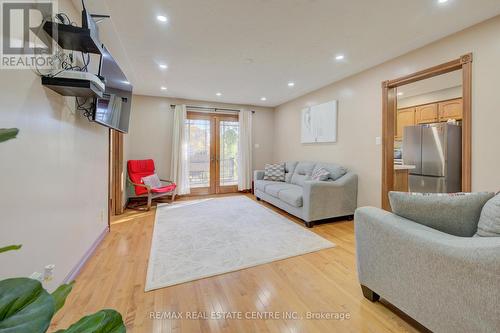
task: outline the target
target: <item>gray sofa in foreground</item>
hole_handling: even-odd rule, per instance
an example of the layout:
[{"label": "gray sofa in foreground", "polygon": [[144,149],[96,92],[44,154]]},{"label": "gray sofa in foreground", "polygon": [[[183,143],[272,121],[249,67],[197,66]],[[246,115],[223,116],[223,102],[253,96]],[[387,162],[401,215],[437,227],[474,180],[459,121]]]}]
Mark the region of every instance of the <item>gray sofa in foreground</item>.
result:
[{"label": "gray sofa in foreground", "polygon": [[[431,228],[380,209],[371,207],[357,209],[355,216],[355,227],[357,254],[358,275],[364,296],[372,301],[378,300],[380,296],[423,325],[434,332],[500,332],[500,237],[461,237],[440,231],[449,226],[435,225]],[[477,220],[469,226],[459,226],[455,228],[477,230]]]},{"label": "gray sofa in foreground", "polygon": [[[330,218],[346,216],[352,218],[357,205],[357,175],[336,164],[313,162],[285,162],[285,182],[280,182],[264,180],[264,171],[258,170],[254,172],[254,193],[258,200],[264,200],[285,211],[304,220],[307,227],[312,227],[314,221]],[[319,168],[324,168],[330,172],[329,180],[324,181],[310,181],[312,172]]]}]

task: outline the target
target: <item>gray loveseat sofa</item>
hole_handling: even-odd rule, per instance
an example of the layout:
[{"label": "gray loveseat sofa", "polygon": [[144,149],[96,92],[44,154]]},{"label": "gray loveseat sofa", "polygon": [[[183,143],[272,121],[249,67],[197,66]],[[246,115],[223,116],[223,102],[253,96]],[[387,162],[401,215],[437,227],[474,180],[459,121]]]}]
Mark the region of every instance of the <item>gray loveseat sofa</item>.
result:
[{"label": "gray loveseat sofa", "polygon": [[[254,193],[258,200],[264,200],[285,211],[304,220],[307,227],[312,227],[314,221],[330,218],[346,216],[352,218],[357,206],[357,175],[336,164],[313,162],[285,162],[285,182],[280,182],[264,180],[264,171],[258,170],[254,172]],[[324,168],[330,172],[329,180],[324,181],[311,181],[311,175],[315,169]]]},{"label": "gray loveseat sofa", "polygon": [[[358,271],[359,279],[364,296],[372,301],[377,301],[381,296],[420,323],[434,332],[466,333],[471,332],[498,332],[500,328],[500,237],[467,237],[462,233],[461,237],[441,231],[451,227],[444,225],[436,225],[432,228],[383,210],[371,207],[365,207],[357,210],[355,214],[355,227]],[[477,221],[471,221],[469,225],[456,225],[453,230],[469,230],[467,236],[471,236],[477,228]]]}]

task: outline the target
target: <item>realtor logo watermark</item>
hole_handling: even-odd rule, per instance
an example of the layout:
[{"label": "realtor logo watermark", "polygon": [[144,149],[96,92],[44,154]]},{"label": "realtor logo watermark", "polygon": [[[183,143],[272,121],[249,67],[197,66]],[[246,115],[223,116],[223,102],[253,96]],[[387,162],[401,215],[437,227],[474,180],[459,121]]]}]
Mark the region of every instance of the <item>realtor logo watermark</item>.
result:
[{"label": "realtor logo watermark", "polygon": [[[1,25],[0,23],[1,35],[0,68],[5,69],[28,69],[32,68],[45,69],[49,69],[52,67],[54,47],[54,39],[42,28],[46,21],[51,21],[56,12],[57,5],[57,1],[26,1],[0,0],[1,8]],[[57,31],[55,28],[51,34],[57,38]]]}]

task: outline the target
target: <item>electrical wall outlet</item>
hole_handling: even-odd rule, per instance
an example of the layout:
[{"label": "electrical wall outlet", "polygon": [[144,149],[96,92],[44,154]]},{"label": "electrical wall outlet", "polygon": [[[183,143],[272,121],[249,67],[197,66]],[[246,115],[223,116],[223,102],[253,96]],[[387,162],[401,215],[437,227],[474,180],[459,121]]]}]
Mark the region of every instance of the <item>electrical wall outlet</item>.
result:
[{"label": "electrical wall outlet", "polygon": [[46,266],[45,266],[44,270],[43,279],[44,282],[48,282],[53,280],[54,276],[55,265],[51,264]]}]

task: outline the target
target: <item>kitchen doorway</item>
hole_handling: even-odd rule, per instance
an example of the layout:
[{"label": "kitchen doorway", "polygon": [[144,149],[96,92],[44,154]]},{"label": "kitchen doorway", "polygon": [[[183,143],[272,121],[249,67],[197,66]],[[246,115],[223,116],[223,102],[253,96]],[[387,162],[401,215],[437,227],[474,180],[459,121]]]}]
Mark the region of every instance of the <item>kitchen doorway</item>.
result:
[{"label": "kitchen doorway", "polygon": [[471,190],[471,110],[472,54],[467,54],[455,60],[397,79],[383,82],[383,155],[382,188],[382,208],[390,210],[388,191],[401,191],[447,193]]},{"label": "kitchen doorway", "polygon": [[191,195],[202,195],[231,193],[238,192],[238,157],[239,135],[239,126],[238,115],[228,114],[217,114],[198,112],[188,112],[187,117],[186,124],[188,139],[189,179],[190,189]]}]

